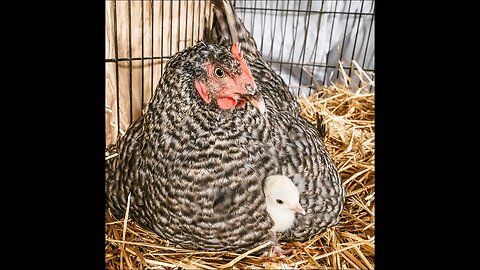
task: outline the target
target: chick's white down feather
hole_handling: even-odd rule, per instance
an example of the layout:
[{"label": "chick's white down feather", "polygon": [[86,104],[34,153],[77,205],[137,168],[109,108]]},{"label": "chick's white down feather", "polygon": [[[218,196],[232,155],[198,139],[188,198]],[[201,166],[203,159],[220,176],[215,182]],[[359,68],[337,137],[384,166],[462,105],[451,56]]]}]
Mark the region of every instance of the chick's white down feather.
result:
[{"label": "chick's white down feather", "polygon": [[278,232],[285,232],[293,226],[295,219],[295,213],[305,214],[305,211],[299,202],[299,191],[292,181],[288,177],[281,175],[274,175],[266,178],[265,183],[264,191],[266,198],[267,211],[275,223],[271,231]]}]

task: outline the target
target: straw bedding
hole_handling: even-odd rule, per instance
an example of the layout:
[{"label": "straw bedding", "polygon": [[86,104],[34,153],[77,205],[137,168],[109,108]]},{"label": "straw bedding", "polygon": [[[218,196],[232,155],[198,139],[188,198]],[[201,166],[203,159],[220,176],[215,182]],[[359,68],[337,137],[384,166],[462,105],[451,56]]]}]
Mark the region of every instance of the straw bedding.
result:
[{"label": "straw bedding", "polygon": [[[288,243],[280,241],[284,249],[293,248],[293,253],[283,257],[258,257],[251,255],[255,250],[240,254],[232,252],[209,252],[184,249],[160,238],[153,233],[141,228],[128,218],[128,210],[126,214],[127,219],[116,220],[107,210],[105,232],[105,269],[220,269],[224,268],[245,269],[360,269],[374,269],[375,225],[375,205],[374,158],[375,146],[374,131],[375,127],[374,114],[374,83],[367,74],[356,65],[350,78],[340,66],[339,73],[343,83],[327,86],[317,86],[317,92],[307,98],[299,98],[303,116],[316,125],[317,113],[322,117],[326,128],[325,144],[336,163],[347,191],[346,203],[338,225],[323,232],[302,243],[298,242]],[[361,82],[359,86],[351,79],[357,77]]]}]

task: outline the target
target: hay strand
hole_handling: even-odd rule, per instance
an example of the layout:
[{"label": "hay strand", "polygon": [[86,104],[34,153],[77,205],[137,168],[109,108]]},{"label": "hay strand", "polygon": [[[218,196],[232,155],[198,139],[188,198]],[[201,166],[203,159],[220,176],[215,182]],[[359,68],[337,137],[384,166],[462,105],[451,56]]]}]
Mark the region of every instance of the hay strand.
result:
[{"label": "hay strand", "polygon": [[217,267],[221,269],[232,267],[236,263],[247,256],[270,245],[273,243],[269,241],[259,246],[248,251],[232,260],[228,263],[220,266]]}]

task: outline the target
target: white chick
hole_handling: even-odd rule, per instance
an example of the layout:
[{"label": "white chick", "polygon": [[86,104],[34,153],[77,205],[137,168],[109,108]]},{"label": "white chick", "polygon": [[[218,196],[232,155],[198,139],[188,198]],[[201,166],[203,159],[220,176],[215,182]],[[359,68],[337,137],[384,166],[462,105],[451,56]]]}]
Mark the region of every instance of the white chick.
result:
[{"label": "white chick", "polygon": [[295,213],[305,214],[305,211],[299,202],[299,192],[297,188],[288,177],[281,175],[273,175],[266,178],[265,182],[264,191],[266,198],[267,211],[275,223],[272,229],[275,232],[284,232],[291,228],[295,220]]},{"label": "white chick", "polygon": [[[274,225],[271,230],[273,231],[274,235],[278,232],[285,232],[293,226],[295,219],[295,213],[300,213],[304,215],[305,211],[299,202],[299,192],[297,188],[288,177],[281,175],[274,175],[266,178],[265,182],[264,191],[266,198],[267,211],[273,220],[274,221]],[[277,243],[272,249],[272,253],[280,257],[283,255],[291,253],[293,250],[289,249],[284,251]],[[267,256],[269,252],[265,252],[262,256]],[[276,236],[274,236],[276,242]]]}]

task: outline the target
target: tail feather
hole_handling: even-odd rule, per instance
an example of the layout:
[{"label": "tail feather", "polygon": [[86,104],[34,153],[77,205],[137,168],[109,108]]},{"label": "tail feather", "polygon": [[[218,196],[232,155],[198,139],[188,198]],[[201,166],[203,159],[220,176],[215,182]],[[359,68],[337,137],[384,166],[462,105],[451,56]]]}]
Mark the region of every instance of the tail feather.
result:
[{"label": "tail feather", "polygon": [[325,141],[326,137],[326,126],[324,122],[323,116],[321,115],[317,112],[316,115],[316,126],[318,131],[319,131],[321,139],[324,141]]},{"label": "tail feather", "polygon": [[252,61],[261,56],[259,51],[258,51],[256,43],[251,34],[246,28],[237,15],[234,8],[231,3],[225,0],[212,0],[214,13],[212,27],[210,28],[207,26],[204,31],[204,40],[211,43],[214,43],[229,47],[234,43],[239,43],[244,56],[249,60]]}]

